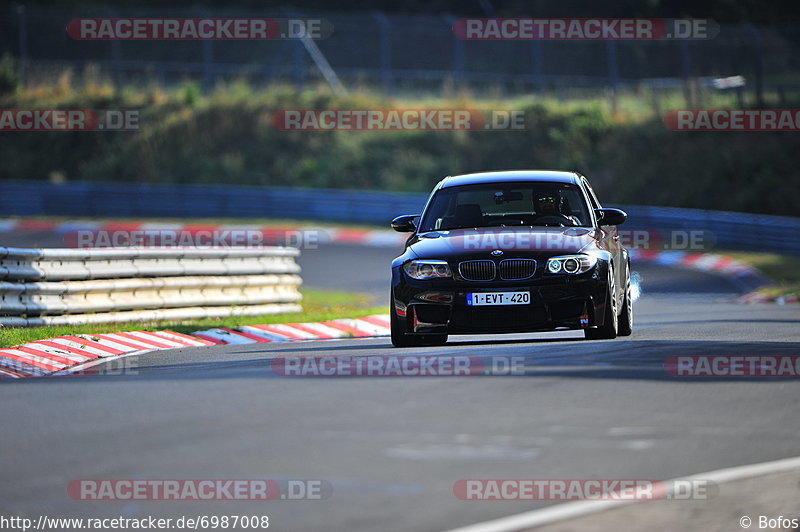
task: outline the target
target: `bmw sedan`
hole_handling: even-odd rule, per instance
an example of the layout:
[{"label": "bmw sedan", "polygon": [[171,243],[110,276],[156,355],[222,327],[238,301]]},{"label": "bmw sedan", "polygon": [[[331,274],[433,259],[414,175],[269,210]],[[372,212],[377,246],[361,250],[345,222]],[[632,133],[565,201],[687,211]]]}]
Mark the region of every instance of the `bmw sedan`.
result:
[{"label": "bmw sedan", "polygon": [[548,171],[503,171],[447,177],[436,185],[421,214],[399,216],[391,222],[396,231],[411,233],[403,253],[392,262],[391,311],[391,342],[398,347],[445,344],[449,334],[490,334],[582,329],[587,339],[608,339],[631,334],[633,325],[629,252],[620,245],[616,227],[627,219],[624,211],[601,207],[586,177],[574,172]]}]

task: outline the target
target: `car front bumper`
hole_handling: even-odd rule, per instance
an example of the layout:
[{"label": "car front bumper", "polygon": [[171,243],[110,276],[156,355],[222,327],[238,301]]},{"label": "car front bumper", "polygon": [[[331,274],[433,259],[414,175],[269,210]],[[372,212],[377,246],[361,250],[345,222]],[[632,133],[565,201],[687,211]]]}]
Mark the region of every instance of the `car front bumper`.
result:
[{"label": "car front bumper", "polygon": [[[465,282],[451,279],[430,281],[420,281],[412,279],[398,270],[393,273],[392,294],[395,312],[398,318],[405,321],[408,334],[471,334],[529,332],[551,330],[563,328],[578,329],[602,325],[608,290],[607,267],[600,262],[592,271],[579,275],[542,276],[524,281]],[[505,292],[528,291],[531,295],[531,303],[523,305],[467,306],[467,294],[471,292]]]}]

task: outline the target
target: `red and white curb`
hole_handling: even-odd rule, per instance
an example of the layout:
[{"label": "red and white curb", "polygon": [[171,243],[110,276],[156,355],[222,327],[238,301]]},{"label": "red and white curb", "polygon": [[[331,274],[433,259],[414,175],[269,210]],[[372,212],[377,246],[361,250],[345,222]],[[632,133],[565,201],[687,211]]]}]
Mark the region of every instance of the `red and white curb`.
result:
[{"label": "red and white curb", "polygon": [[228,328],[215,328],[192,333],[195,337],[218,344],[245,344],[279,342],[311,340],[323,340],[361,338],[388,336],[390,332],[389,315],[372,315],[363,318],[347,319],[340,319],[314,323],[299,323],[240,326],[234,329]]},{"label": "red and white curb", "polygon": [[30,342],[17,346],[0,349],[0,377],[15,378],[35,377],[67,373],[112,359],[162,350],[191,347],[313,340],[323,340],[385,336],[390,334],[388,315],[373,315],[361,318],[332,320],[316,323],[299,323],[243,326],[235,328],[217,328],[200,331],[188,335],[171,331],[137,331],[90,335],[84,334],[70,335]]},{"label": "red and white curb", "polygon": [[771,295],[758,292],[757,289],[770,284],[770,280],[764,277],[759,270],[749,264],[731,257],[717,254],[706,253],[696,254],[674,251],[653,251],[631,250],[631,259],[639,263],[650,263],[667,266],[681,267],[726,275],[749,293],[735,299],[735,302],[747,304],[761,303],[788,304],[800,302],[800,298],[793,294],[779,294]]},{"label": "red and white curb", "polygon": [[747,304],[764,303],[773,303],[781,305],[800,302],[800,298],[796,295],[792,294],[781,294],[773,295],[756,292],[751,292],[737,299],[738,302]]},{"label": "red and white curb", "polygon": [[749,291],[770,283],[756,268],[744,262],[728,256],[710,253],[693,253],[677,251],[651,251],[634,249],[630,251],[631,261],[635,263],[646,263],[674,267],[686,268],[701,271],[721,274],[731,279],[743,289]]},{"label": "red and white curb", "polygon": [[202,339],[170,331],[147,332],[143,331],[133,331],[107,334],[79,335],[71,335],[30,342],[9,348],[0,349],[0,375],[15,378],[49,375],[105,359],[127,356],[158,350],[213,345],[212,343]]},{"label": "red and white curb", "polygon": [[728,256],[709,253],[692,253],[677,251],[652,251],[635,249],[630,251],[631,259],[642,263],[651,263],[660,265],[684,267],[704,271],[710,271],[738,276],[759,275],[758,270],[746,263]]},{"label": "red and white curb", "polygon": [[[246,231],[254,233],[260,233],[261,237],[257,242],[266,244],[288,242],[301,243],[298,235],[302,235],[302,242],[311,241],[309,235],[313,235],[313,243],[346,243],[380,247],[401,247],[409,235],[381,229],[372,230],[368,229],[289,225],[283,226],[270,225],[220,224],[192,224],[149,222],[103,222],[82,220],[70,221],[54,221],[30,219],[0,219],[0,233],[17,231],[48,232],[65,236],[65,246],[76,245],[77,239],[66,236],[79,231],[97,234],[102,231],[112,234],[119,233],[130,235],[138,233],[160,235],[170,233],[174,236],[173,241],[179,242],[184,241],[193,242],[198,235],[221,234],[231,231]],[[94,242],[90,237],[87,241]],[[115,241],[111,238],[109,244]],[[129,237],[122,240],[129,241]]]},{"label": "red and white curb", "polygon": [[[171,233],[176,241],[194,242],[198,234],[223,233],[227,231],[249,231],[261,234],[260,243],[271,244],[305,245],[334,243],[355,244],[366,246],[401,248],[408,235],[384,229],[371,229],[325,227],[290,225],[280,226],[272,225],[190,224],[155,222],[123,222],[80,220],[57,221],[9,218],[0,220],[0,232],[25,231],[50,232],[65,235],[65,242],[70,239],[66,235],[78,231],[82,231],[132,234],[136,232],[159,234]],[[746,263],[727,256],[711,253],[695,253],[679,251],[659,251],[634,248],[630,250],[632,260],[641,263],[652,263],[667,266],[688,268],[727,275],[745,291],[751,291],[770,283],[755,268]],[[788,303],[797,301],[794,296],[779,296],[771,297],[760,294],[749,294],[737,301],[744,302],[765,302]]]}]

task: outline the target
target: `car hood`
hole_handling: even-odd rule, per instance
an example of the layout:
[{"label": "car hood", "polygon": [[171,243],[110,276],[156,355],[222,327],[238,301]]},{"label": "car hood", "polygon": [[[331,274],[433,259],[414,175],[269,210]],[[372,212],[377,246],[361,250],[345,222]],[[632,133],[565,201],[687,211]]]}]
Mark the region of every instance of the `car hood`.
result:
[{"label": "car hood", "polygon": [[549,257],[567,253],[586,252],[600,249],[599,242],[601,231],[592,228],[576,227],[567,228],[545,227],[506,228],[461,229],[446,231],[434,231],[420,234],[415,236],[409,248],[417,258],[438,259],[489,258],[493,256],[506,258],[519,257]]}]

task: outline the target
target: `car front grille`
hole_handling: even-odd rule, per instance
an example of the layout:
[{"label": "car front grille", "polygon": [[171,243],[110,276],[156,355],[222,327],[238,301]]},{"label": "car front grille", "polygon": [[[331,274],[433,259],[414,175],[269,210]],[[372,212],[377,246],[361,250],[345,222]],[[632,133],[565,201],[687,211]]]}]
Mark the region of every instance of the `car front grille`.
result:
[{"label": "car front grille", "polygon": [[500,278],[504,280],[517,280],[528,279],[534,275],[536,267],[536,261],[532,259],[505,259],[500,262]]},{"label": "car front grille", "polygon": [[466,280],[473,281],[484,281],[493,280],[496,275],[496,266],[493,260],[474,260],[461,262],[458,267],[460,275]]},{"label": "car front grille", "polygon": [[522,310],[516,306],[485,306],[476,307],[470,306],[454,308],[449,324],[452,328],[468,331],[493,330],[493,331],[506,330],[535,329],[546,325],[548,319],[548,315],[544,307],[529,306]]}]

